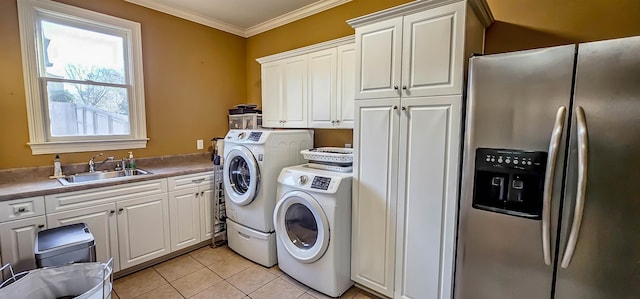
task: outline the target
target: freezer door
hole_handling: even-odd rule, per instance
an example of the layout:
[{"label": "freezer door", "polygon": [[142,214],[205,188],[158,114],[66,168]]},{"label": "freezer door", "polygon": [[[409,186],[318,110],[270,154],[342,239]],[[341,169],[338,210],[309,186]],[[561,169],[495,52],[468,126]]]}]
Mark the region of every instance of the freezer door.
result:
[{"label": "freezer door", "polygon": [[[547,152],[556,121],[557,112],[562,107],[569,108],[575,52],[575,45],[557,47],[477,57],[471,59],[470,67],[460,207],[456,268],[455,298],[467,299],[524,298],[549,298],[551,293],[553,266],[544,264],[541,221],[472,208],[476,148],[497,148]],[[560,140],[556,168],[546,179],[554,183],[551,200],[550,235],[549,249],[554,249],[555,230],[559,207],[565,142]],[[559,117],[559,128],[566,127],[567,117]],[[560,129],[559,134],[566,139],[566,134]]]},{"label": "freezer door", "polygon": [[[579,44],[574,108],[583,107],[586,137],[584,147],[578,146],[578,134],[573,134],[570,141],[570,150],[566,196],[563,212],[559,258],[567,268],[558,265],[556,297],[561,299],[576,298],[638,298],[640,293],[640,198],[638,191],[640,180],[640,101],[640,37]],[[577,192],[582,187],[578,182],[580,160],[584,161],[583,168],[585,181],[584,206],[581,223],[575,213]],[[572,229],[576,238],[575,249],[571,257],[571,248],[566,249]],[[580,147],[585,155],[579,159],[578,152]],[[574,116],[572,128],[578,127]],[[574,229],[574,221],[578,222]]]}]

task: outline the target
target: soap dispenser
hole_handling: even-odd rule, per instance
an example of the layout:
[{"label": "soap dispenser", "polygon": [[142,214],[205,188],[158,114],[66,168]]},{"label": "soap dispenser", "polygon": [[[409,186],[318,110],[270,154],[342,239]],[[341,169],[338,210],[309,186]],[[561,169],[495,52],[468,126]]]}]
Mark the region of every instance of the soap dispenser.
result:
[{"label": "soap dispenser", "polygon": [[56,154],[54,161],[54,177],[61,177],[63,176],[61,166],[60,158],[58,154]]},{"label": "soap dispenser", "polygon": [[129,168],[131,169],[135,169],[136,167],[136,165],[132,152],[129,152]]}]

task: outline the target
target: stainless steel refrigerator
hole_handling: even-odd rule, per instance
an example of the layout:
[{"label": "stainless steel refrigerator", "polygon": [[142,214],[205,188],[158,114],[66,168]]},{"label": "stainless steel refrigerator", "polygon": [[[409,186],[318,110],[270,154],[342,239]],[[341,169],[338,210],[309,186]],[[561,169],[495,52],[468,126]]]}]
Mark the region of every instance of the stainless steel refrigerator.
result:
[{"label": "stainless steel refrigerator", "polygon": [[578,299],[601,298],[611,299],[640,298],[640,37],[627,38],[475,57],[470,61],[462,171],[454,298],[469,299],[528,299],[547,298]]}]

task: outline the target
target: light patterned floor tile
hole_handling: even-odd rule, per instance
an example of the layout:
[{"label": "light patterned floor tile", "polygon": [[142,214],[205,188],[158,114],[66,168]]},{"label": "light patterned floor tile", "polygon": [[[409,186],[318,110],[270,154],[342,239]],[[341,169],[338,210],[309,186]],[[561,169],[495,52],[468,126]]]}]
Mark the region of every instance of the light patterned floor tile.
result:
[{"label": "light patterned floor tile", "polygon": [[159,274],[163,276],[166,280],[170,282],[194,272],[205,267],[189,255],[182,255],[160,264],[153,267]]},{"label": "light patterned floor tile", "polygon": [[115,291],[112,291],[111,295],[111,299],[119,299],[119,297]]},{"label": "light patterned floor tile", "polygon": [[277,266],[279,265],[275,265],[267,269],[271,272],[271,273],[278,277],[284,275],[282,274],[286,274]]},{"label": "light patterned floor tile", "polygon": [[268,283],[276,278],[276,276],[272,274],[267,270],[260,266],[254,265],[234,275],[227,279],[227,281],[246,294],[249,294]]},{"label": "light patterned floor tile", "polygon": [[307,293],[305,293],[299,297],[297,298],[300,299],[314,299],[316,298]]},{"label": "light patterned floor tile", "polygon": [[310,288],[302,283],[296,280],[285,273],[283,273],[283,274],[280,278],[292,284],[300,289],[304,292],[307,292]]},{"label": "light patterned floor tile", "polygon": [[[350,299],[354,298],[359,291],[359,289],[354,287],[352,287],[346,291],[339,297],[337,298],[344,299]],[[313,289],[308,289],[307,293],[315,298],[320,299],[332,299],[334,298]]]},{"label": "light patterned floor tile", "polygon": [[223,278],[228,278],[254,265],[254,263],[240,256],[233,253],[227,253],[220,258],[213,260],[211,264],[207,267]]},{"label": "light patterned floor tile", "polygon": [[183,299],[184,297],[174,288],[169,284],[163,286],[155,289],[149,292],[136,297],[134,299]]},{"label": "light patterned floor tile", "polygon": [[206,299],[210,298],[223,299],[239,299],[247,297],[245,294],[236,288],[232,285],[225,281],[222,281],[209,288],[195,295],[190,299]]},{"label": "light patterned floor tile", "polygon": [[305,293],[302,290],[288,282],[280,278],[276,278],[270,282],[256,290],[248,295],[253,299],[294,299]]},{"label": "light patterned floor tile", "polygon": [[128,299],[148,292],[163,285],[167,284],[166,280],[152,268],[149,268],[124,277],[116,280],[115,279],[113,288],[121,299]]},{"label": "light patterned floor tile", "polygon": [[362,290],[358,290],[360,291],[352,298],[355,299],[381,299],[381,297],[375,295]]},{"label": "light patterned floor tile", "polygon": [[211,248],[210,246],[206,246],[202,248],[189,253],[189,255],[205,266],[209,266],[215,262],[225,258],[226,256],[231,255],[236,255],[224,245],[223,247]]},{"label": "light patterned floor tile", "polygon": [[217,275],[207,268],[202,269],[197,271],[183,277],[170,283],[185,297],[188,298],[208,288],[223,280]]}]

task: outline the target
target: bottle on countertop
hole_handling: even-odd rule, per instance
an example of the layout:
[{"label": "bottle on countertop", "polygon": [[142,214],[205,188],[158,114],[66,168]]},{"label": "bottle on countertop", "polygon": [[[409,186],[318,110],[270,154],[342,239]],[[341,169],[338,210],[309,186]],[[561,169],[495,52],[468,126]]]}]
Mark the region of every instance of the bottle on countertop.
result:
[{"label": "bottle on countertop", "polygon": [[129,168],[132,169],[136,169],[136,165],[132,152],[129,152]]},{"label": "bottle on countertop", "polygon": [[54,177],[59,177],[63,176],[63,174],[62,172],[60,158],[58,154],[56,154],[54,161]]}]

